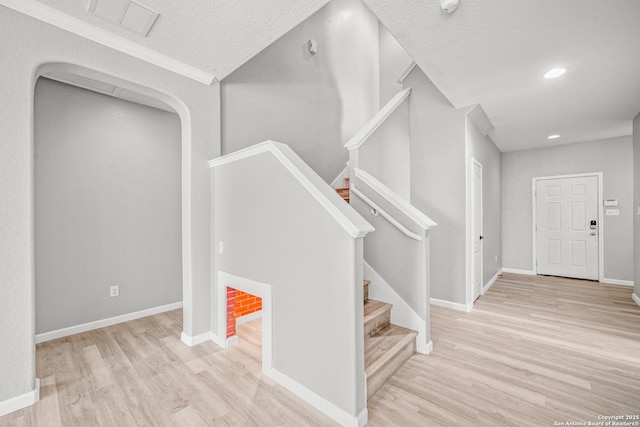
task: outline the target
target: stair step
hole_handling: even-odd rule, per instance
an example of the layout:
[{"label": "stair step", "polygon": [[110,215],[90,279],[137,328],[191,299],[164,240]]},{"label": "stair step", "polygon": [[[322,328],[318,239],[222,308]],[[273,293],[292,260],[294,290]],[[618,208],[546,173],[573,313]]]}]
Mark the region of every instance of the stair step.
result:
[{"label": "stair step", "polygon": [[390,324],[390,311],[393,305],[375,300],[367,300],[364,304],[364,335],[367,336],[373,335]]},{"label": "stair step", "polygon": [[416,351],[416,347],[415,340],[418,332],[395,325],[389,325],[372,336],[365,336],[365,368],[367,380],[367,399],[371,398],[378,390]]},{"label": "stair step", "polygon": [[343,179],[343,183],[344,187],[349,187],[350,181],[350,177],[344,177]]},{"label": "stair step", "polygon": [[369,294],[369,290],[370,280],[364,279],[366,280],[363,280],[364,293],[363,291],[364,299],[365,304],[368,300]]}]

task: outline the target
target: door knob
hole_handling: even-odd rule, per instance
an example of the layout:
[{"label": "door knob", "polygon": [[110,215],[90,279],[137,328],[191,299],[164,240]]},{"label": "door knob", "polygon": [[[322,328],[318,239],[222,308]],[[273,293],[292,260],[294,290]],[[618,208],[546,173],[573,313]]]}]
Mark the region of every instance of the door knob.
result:
[{"label": "door knob", "polygon": [[596,236],[598,234],[594,231],[590,233],[592,237],[593,236]]}]

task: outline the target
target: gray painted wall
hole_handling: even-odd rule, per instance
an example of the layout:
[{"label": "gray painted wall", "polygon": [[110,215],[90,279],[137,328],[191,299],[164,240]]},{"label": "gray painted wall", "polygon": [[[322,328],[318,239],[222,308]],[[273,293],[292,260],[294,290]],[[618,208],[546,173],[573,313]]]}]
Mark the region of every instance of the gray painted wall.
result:
[{"label": "gray painted wall", "polygon": [[469,119],[467,132],[469,138],[468,151],[469,159],[473,157],[482,164],[483,168],[483,267],[483,286],[487,285],[490,280],[497,274],[502,267],[502,202],[501,198],[502,172],[501,160],[502,154],[490,137],[481,134],[475,124]]},{"label": "gray painted wall", "polygon": [[532,178],[536,177],[595,172],[603,172],[604,198],[615,198],[619,200],[620,216],[604,216],[604,277],[610,279],[625,280],[632,281],[634,276],[633,249],[633,157],[631,136],[516,152],[504,153],[502,157],[503,243],[503,267],[532,271]]},{"label": "gray painted wall", "polygon": [[416,67],[405,81],[405,86],[412,88],[410,103],[411,139],[411,203],[439,225],[431,231],[431,298],[439,299],[462,304],[466,303],[465,225],[466,220],[465,145],[465,111],[455,109],[420,69]]},{"label": "gray painted wall", "polygon": [[0,119],[0,198],[4,202],[0,214],[0,285],[3,296],[0,300],[0,342],[3,348],[0,352],[0,402],[33,391],[35,382],[35,301],[33,208],[33,141],[34,87],[38,74],[61,64],[79,64],[87,77],[99,78],[124,88],[162,99],[179,112],[182,120],[182,164],[183,276],[185,309],[183,330],[191,336],[209,331],[210,277],[210,214],[209,168],[205,161],[219,155],[219,97],[218,86],[207,86],[41,22],[0,6],[0,26],[3,30],[0,39],[0,52],[20,52],[6,61],[0,61],[0,92],[6,101]]},{"label": "gray painted wall", "polygon": [[[35,91],[35,216],[36,332],[41,333],[172,303],[182,301],[180,156],[181,150],[180,119],[174,114],[45,79],[39,79]],[[109,298],[111,285],[120,285],[120,297]]]},{"label": "gray painted wall", "polygon": [[[334,0],[249,61],[222,81],[222,152],[226,154],[266,140],[276,140],[287,144],[307,162],[329,184],[344,168],[349,156],[343,145],[378,111],[378,21],[359,0]],[[317,40],[318,52],[314,57],[308,51],[307,43],[310,38]]]},{"label": "gray painted wall", "polygon": [[634,256],[633,258],[634,272],[635,295],[640,298],[640,215],[638,214],[640,211],[640,114],[638,114],[633,121],[633,171],[634,178],[633,201],[633,214]]}]

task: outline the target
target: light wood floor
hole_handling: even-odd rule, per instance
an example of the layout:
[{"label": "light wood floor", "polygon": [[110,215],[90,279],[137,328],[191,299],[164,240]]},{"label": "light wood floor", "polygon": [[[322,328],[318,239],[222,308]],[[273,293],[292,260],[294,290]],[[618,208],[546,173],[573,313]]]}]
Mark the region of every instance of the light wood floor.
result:
[{"label": "light wood floor", "polygon": [[[414,355],[369,402],[369,426],[553,426],[555,421],[597,421],[598,415],[640,415],[640,308],[631,299],[632,288],[565,279],[504,274],[469,314],[432,306],[432,333],[435,348],[431,355]],[[273,426],[335,426],[331,420],[275,383],[260,376],[260,320],[239,326],[240,344],[224,352],[211,342],[188,348],[179,341],[182,314],[179,310],[41,344],[37,348],[37,374],[41,381],[41,400],[37,404],[0,418],[0,426]]]}]

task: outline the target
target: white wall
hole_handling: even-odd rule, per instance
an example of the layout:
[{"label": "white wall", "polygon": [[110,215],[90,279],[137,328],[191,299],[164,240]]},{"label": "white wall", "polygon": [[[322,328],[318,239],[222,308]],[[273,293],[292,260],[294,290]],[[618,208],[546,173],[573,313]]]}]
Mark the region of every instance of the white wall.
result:
[{"label": "white wall", "polygon": [[439,225],[431,231],[431,298],[439,299],[466,305],[465,226],[466,217],[465,146],[465,111],[455,109],[420,69],[416,67],[405,81],[405,87],[412,87],[410,103],[411,137],[411,203]]},{"label": "white wall", "polygon": [[[378,21],[359,0],[334,0],[249,61],[222,81],[222,149],[225,154],[270,139],[286,143],[308,163],[329,184],[345,166],[349,156],[343,146],[378,110]],[[317,40],[318,52],[314,57],[308,52],[307,43],[311,38]]]},{"label": "white wall", "polygon": [[638,214],[640,207],[640,114],[638,114],[633,121],[633,174],[634,178],[633,197],[633,216],[634,254],[633,258],[634,272],[635,295],[640,298],[640,216]]},{"label": "white wall", "polygon": [[490,137],[483,134],[475,123],[470,118],[467,123],[468,149],[468,168],[470,163],[470,159],[474,158],[482,164],[483,168],[483,270],[483,287],[498,273],[502,266],[502,202],[501,197],[502,171],[501,158],[502,154]]},{"label": "white wall", "polygon": [[398,80],[406,70],[413,60],[382,23],[379,23],[379,44],[380,48],[379,61],[380,73],[380,107],[384,106],[393,96],[401,90],[402,85],[398,83]]},{"label": "white wall", "polygon": [[[38,79],[35,91],[35,225],[36,333],[42,333],[168,304],[182,301],[181,209],[181,134],[179,117],[174,114],[45,79]],[[120,285],[120,297],[109,298],[111,285]]]},{"label": "white wall", "polygon": [[6,102],[0,120],[0,196],[3,202],[0,217],[0,280],[2,297],[0,301],[0,340],[3,349],[0,353],[0,402],[33,391],[35,382],[35,315],[33,203],[33,134],[34,87],[37,77],[50,62],[82,65],[87,76],[104,79],[128,90],[141,91],[149,96],[161,98],[180,113],[182,126],[182,172],[183,276],[185,311],[184,329],[189,335],[209,331],[210,275],[209,234],[209,169],[205,161],[219,155],[219,108],[218,87],[210,87],[128,56],[0,6],[0,26],[3,30],[0,39],[0,52],[13,52],[10,60],[0,61],[0,93]]},{"label": "white wall", "polygon": [[614,198],[619,200],[620,216],[604,216],[604,277],[610,279],[632,281],[634,276],[633,239],[633,152],[631,136],[516,152],[504,153],[502,157],[503,243],[503,267],[525,270],[532,270],[532,178],[536,177],[595,172],[603,172],[604,199]]}]

